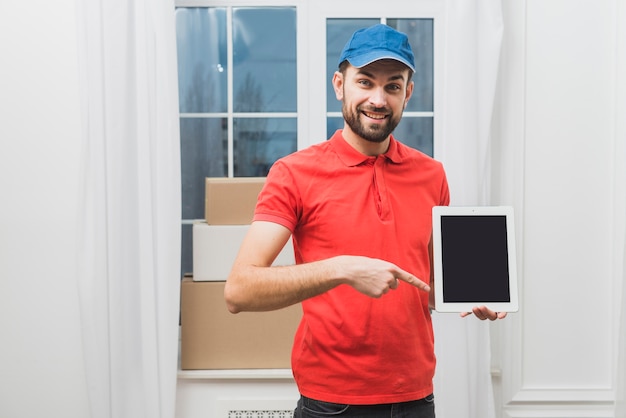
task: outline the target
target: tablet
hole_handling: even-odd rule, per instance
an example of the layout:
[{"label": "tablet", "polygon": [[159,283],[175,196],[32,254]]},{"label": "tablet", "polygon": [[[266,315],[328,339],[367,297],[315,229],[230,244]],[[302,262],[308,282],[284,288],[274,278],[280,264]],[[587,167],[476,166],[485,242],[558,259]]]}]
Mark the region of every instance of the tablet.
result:
[{"label": "tablet", "polygon": [[471,312],[473,307],[486,306],[495,312],[514,312],[518,310],[518,295],[513,208],[508,206],[459,207],[449,206],[437,206],[432,209],[433,227],[433,262],[435,301],[435,310],[439,312]]}]

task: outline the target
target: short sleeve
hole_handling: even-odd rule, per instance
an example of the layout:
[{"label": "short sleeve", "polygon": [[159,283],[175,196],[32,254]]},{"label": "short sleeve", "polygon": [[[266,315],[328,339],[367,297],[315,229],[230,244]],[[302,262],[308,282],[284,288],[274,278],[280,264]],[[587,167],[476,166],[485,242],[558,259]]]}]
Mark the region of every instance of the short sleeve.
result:
[{"label": "short sleeve", "polygon": [[302,205],[299,192],[293,176],[286,163],[279,159],[272,167],[269,172],[264,186],[260,193],[255,210],[253,221],[264,221],[277,223],[287,228],[293,233],[297,224]]}]

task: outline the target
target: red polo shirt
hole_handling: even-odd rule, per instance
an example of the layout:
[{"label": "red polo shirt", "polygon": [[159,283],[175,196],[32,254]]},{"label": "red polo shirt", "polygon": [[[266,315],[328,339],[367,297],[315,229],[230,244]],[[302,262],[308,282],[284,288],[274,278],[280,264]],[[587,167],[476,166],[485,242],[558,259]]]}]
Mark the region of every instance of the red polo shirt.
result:
[{"label": "red polo shirt", "polygon": [[[428,156],[397,141],[392,137],[388,151],[379,157],[368,157],[351,148],[338,130],[331,139],[285,157],[276,162],[270,171],[256,207],[254,220],[279,223],[292,231],[296,262],[305,263],[340,255],[360,255],[388,260],[428,283],[430,275],[428,246],[431,235],[431,208],[436,205],[447,205],[449,201],[448,185],[442,165]],[[354,404],[394,403],[420,399],[432,393],[435,364],[433,333],[428,304],[428,294],[400,281],[398,288],[377,299],[363,295],[347,285],[341,285],[319,296],[303,301],[303,318],[295,337],[292,355],[292,368],[300,393],[308,397],[328,402]]]}]

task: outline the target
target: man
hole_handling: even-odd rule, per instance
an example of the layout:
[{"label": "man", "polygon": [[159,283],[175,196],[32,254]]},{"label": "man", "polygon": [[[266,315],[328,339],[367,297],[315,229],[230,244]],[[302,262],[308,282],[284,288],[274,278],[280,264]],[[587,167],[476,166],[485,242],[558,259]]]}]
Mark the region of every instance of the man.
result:
[{"label": "man", "polygon": [[[329,140],[282,158],[272,167],[258,201],[253,221],[226,283],[225,296],[230,312],[274,310],[302,302],[303,318],[295,336],[292,354],[292,370],[301,395],[295,417],[434,417],[433,386],[435,363],[433,335],[430,313],[434,298],[431,289],[431,207],[450,203],[445,171],[439,162],[397,141],[392,134],[413,91],[414,57],[406,36],[384,24],[356,31],[343,50],[332,81],[337,99],[341,101],[345,124]],[[296,260],[295,266],[270,266],[292,234]],[[504,317],[483,307],[476,307],[473,312],[480,320]]]}]

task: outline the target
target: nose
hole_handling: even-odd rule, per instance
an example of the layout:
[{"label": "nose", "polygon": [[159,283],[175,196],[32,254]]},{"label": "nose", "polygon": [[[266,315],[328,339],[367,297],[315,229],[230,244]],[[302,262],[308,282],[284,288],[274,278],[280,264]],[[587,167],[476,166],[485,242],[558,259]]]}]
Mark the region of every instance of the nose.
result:
[{"label": "nose", "polygon": [[379,87],[381,88],[377,88],[373,89],[369,98],[369,101],[372,106],[376,108],[381,108],[386,106],[386,93],[383,87]]}]

